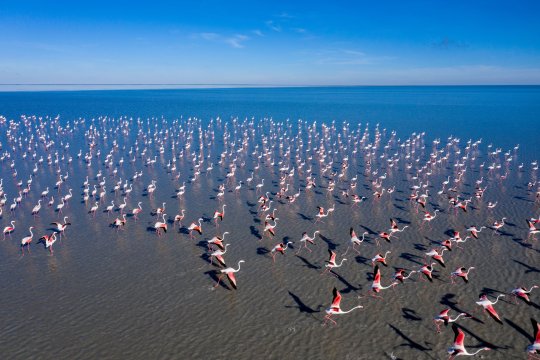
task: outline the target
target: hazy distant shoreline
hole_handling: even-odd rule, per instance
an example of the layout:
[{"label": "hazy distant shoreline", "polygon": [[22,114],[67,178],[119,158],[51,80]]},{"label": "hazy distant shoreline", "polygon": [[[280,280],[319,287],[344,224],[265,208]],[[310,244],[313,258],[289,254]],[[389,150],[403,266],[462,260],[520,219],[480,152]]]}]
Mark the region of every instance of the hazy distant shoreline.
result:
[{"label": "hazy distant shoreline", "polygon": [[197,89],[230,89],[253,88],[354,88],[371,87],[375,88],[394,87],[495,87],[535,87],[540,86],[540,84],[432,84],[434,85],[422,84],[417,85],[413,84],[377,85],[345,85],[341,84],[319,85],[293,84],[289,85],[277,84],[0,84],[0,92],[22,92],[27,91],[31,92],[42,91],[71,91],[114,90],[177,90],[184,89],[188,90]]}]

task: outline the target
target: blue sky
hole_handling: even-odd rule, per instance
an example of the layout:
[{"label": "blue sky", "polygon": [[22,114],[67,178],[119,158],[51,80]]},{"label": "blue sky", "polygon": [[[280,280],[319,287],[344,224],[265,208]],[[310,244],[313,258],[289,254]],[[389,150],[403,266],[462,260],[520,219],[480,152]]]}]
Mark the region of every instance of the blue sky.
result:
[{"label": "blue sky", "polygon": [[540,84],[540,1],[383,1],[171,1],[152,1],[140,6],[133,1],[24,1],[0,1],[0,83],[180,83],[308,85],[471,84]]}]

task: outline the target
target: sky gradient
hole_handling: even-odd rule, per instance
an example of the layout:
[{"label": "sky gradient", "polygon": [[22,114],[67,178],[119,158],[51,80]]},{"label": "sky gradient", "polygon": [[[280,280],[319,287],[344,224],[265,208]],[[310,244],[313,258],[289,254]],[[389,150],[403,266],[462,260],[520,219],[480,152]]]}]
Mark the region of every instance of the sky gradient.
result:
[{"label": "sky gradient", "polygon": [[361,1],[355,2],[291,1],[153,1],[145,6],[126,1],[94,1],[83,4],[61,1],[25,1],[0,1],[0,83],[5,84],[240,84],[263,85],[407,85],[540,84],[540,1],[534,1]]}]

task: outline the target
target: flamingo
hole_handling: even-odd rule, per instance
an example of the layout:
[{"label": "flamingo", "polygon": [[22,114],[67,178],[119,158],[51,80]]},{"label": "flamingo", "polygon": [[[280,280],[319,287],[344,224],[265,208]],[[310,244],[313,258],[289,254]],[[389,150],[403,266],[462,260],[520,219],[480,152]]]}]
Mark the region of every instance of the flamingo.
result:
[{"label": "flamingo", "polygon": [[469,271],[476,268],[474,267],[469,267],[468,269],[464,267],[460,267],[455,270],[455,271],[451,273],[451,280],[453,284],[454,282],[454,278],[459,277],[463,279],[465,283],[468,283],[469,279],[468,278]]},{"label": "flamingo", "polygon": [[165,210],[165,206],[166,204],[164,201],[162,204],[162,207],[160,207],[154,210],[154,214],[159,217],[159,215],[163,214]]},{"label": "flamingo", "polygon": [[38,202],[38,204],[33,207],[32,211],[32,215],[37,215],[39,212],[41,208],[41,199],[39,199]]},{"label": "flamingo", "polygon": [[53,222],[49,225],[53,225],[55,227],[55,231],[59,233],[60,234],[60,238],[67,228],[67,227],[71,225],[71,223],[69,222],[67,222],[68,217],[66,215],[63,220],[63,223],[55,222]]},{"label": "flamingo", "polygon": [[195,231],[196,231],[200,234],[198,235],[202,235],[202,227],[201,223],[203,220],[204,219],[200,218],[198,219],[198,223],[192,222],[188,227],[190,238],[193,238],[192,232]]},{"label": "flamingo", "polygon": [[223,218],[225,214],[225,210],[226,204],[223,204],[222,206],[222,210],[220,213],[217,209],[214,213],[213,216],[215,223],[216,227],[218,224],[218,219],[221,221],[223,221]]},{"label": "flamingo", "polygon": [[528,238],[533,237],[533,239],[536,234],[540,233],[540,229],[537,229],[534,223],[529,220],[526,220],[529,228],[529,233]]},{"label": "flamingo", "polygon": [[95,202],[95,205],[90,208],[89,213],[92,213],[95,218],[95,215],[97,211],[99,206],[98,202]]},{"label": "flamingo", "polygon": [[121,214],[123,214],[123,211],[124,209],[127,205],[127,197],[125,197],[123,198],[123,202],[121,205],[120,203],[118,207],[119,209]]},{"label": "flamingo", "polygon": [[476,226],[472,226],[468,228],[467,227],[466,231],[470,232],[472,236],[476,239],[478,239],[478,233],[479,233],[484,229],[487,227],[483,226],[479,229],[476,228]]},{"label": "flamingo", "polygon": [[495,221],[493,224],[492,228],[494,229],[494,233],[498,234],[498,235],[500,234],[499,229],[503,227],[505,224],[506,217],[503,217],[501,221]]},{"label": "flamingo", "polygon": [[449,315],[450,309],[443,309],[438,315],[434,317],[433,321],[436,326],[437,330],[437,333],[440,333],[440,323],[442,322],[446,326],[450,323],[457,321],[460,317],[464,316],[466,317],[470,317],[470,315],[466,313],[462,313],[458,314],[455,318],[451,318]]},{"label": "flamingo", "polygon": [[528,346],[526,350],[530,357],[532,359],[534,355],[539,355],[540,353],[540,330],[538,322],[534,319],[531,318],[531,321],[533,329],[533,334],[534,342],[530,345]]},{"label": "flamingo", "polygon": [[113,226],[117,228],[117,230],[124,227],[126,223],[126,215],[124,214],[122,214],[122,218],[116,218],[111,224],[111,226]]},{"label": "flamingo", "polygon": [[114,201],[111,201],[111,205],[110,205],[106,207],[106,211],[108,214],[109,216],[110,214],[114,208]]},{"label": "flamingo", "polygon": [[165,218],[166,218],[166,214],[163,213],[162,216],[163,221],[162,222],[158,221],[154,224],[154,229],[156,230],[156,234],[159,236],[161,236],[161,230],[163,230],[166,234],[167,230],[167,224]]},{"label": "flamingo", "polygon": [[398,281],[393,281],[390,285],[385,287],[381,285],[381,275],[379,266],[377,264],[374,269],[374,279],[371,286],[370,291],[372,296],[375,297],[382,298],[381,296],[377,295],[381,290],[386,290],[384,289],[392,288],[398,284]]},{"label": "flamingo", "polygon": [[317,218],[315,222],[323,222],[322,219],[328,217],[330,213],[332,213],[335,209],[335,203],[333,206],[326,211],[326,213],[324,212],[324,208],[320,206],[317,207],[319,211],[316,215],[316,219]]},{"label": "flamingo", "polygon": [[11,234],[15,229],[15,221],[12,221],[10,222],[11,226],[6,226],[3,230],[3,236],[4,234],[3,241],[4,239],[5,241],[6,235],[10,235],[11,238]]},{"label": "flamingo", "polygon": [[57,212],[62,213],[62,210],[65,205],[65,201],[64,198],[61,198],[62,203],[57,205],[56,210]]},{"label": "flamingo", "polygon": [[23,256],[24,254],[24,248],[27,247],[28,249],[29,254],[30,252],[30,245],[33,239],[33,233],[32,231],[33,227],[32,225],[29,229],[30,235],[25,237],[21,240],[21,249]]},{"label": "flamingo", "polygon": [[177,222],[180,226],[181,225],[181,221],[184,219],[185,215],[185,211],[183,208],[181,211],[181,214],[177,214],[174,219],[174,220],[175,225]]},{"label": "flamingo", "polygon": [[341,315],[349,313],[357,309],[361,309],[364,307],[361,305],[355,306],[349,310],[345,311],[341,309],[340,305],[342,297],[339,291],[334,286],[333,293],[333,298],[330,307],[325,310],[326,314],[324,318],[324,325],[330,320],[334,325],[338,325],[336,321],[332,319],[332,315]]},{"label": "flamingo", "polygon": [[500,297],[504,297],[506,295],[502,294],[499,294],[494,302],[493,302],[488,299],[486,294],[481,294],[479,298],[479,301],[475,302],[479,305],[482,306],[485,311],[496,321],[501,324],[503,324],[500,318],[500,317],[496,311],[493,306],[497,303]]},{"label": "flamingo", "polygon": [[404,269],[397,269],[393,276],[393,279],[398,281],[402,283],[404,283],[404,279],[405,280],[409,278],[415,273],[418,271],[414,270],[413,270],[408,273],[407,275]]},{"label": "flamingo", "polygon": [[432,263],[428,265],[426,264],[424,264],[419,270],[419,276],[421,276],[421,274],[424,274],[427,279],[431,282],[433,282],[433,278],[432,274],[433,270],[433,266],[437,263]]},{"label": "flamingo", "polygon": [[443,247],[439,250],[441,251],[436,251],[438,250],[434,249],[424,254],[427,256],[430,256],[433,260],[437,261],[442,267],[446,267],[445,262],[444,264],[443,254],[447,249],[444,247]]},{"label": "flamingo", "polygon": [[142,212],[142,205],[141,207],[142,202],[138,202],[138,207],[133,209],[132,211],[132,215],[133,215],[135,219],[138,219],[138,214]]},{"label": "flamingo", "polygon": [[343,258],[339,264],[338,264],[336,260],[337,254],[333,251],[329,249],[328,250],[329,256],[329,260],[325,261],[325,265],[326,269],[321,273],[321,275],[332,272],[334,268],[338,268],[342,266],[345,261],[348,259],[344,258]]},{"label": "flamingo", "polygon": [[360,254],[360,251],[356,249],[356,246],[360,246],[363,242],[365,238],[365,235],[369,233],[367,232],[363,232],[361,241],[356,234],[353,228],[351,226],[350,231],[350,245],[345,252],[345,255],[348,251],[350,246],[351,248],[359,254]]},{"label": "flamingo", "polygon": [[271,251],[271,255],[274,263],[275,261],[275,256],[277,252],[281,253],[283,256],[285,253],[285,252],[289,246],[289,245],[293,243],[294,242],[289,241],[285,243],[286,244],[280,243],[278,244],[273,247]]},{"label": "flamingo", "polygon": [[317,234],[321,232],[318,230],[316,230],[311,238],[308,234],[309,233],[305,232],[302,234],[302,238],[300,239],[300,243],[303,243],[303,247],[301,244],[296,254],[299,254],[302,248],[305,248],[311,252],[313,251],[311,249],[307,247],[307,243],[311,243],[311,244],[315,245],[315,244],[314,240]]},{"label": "flamingo", "polygon": [[222,277],[226,275],[229,280],[230,283],[234,289],[237,289],[237,283],[235,275],[235,273],[240,271],[241,263],[242,263],[246,262],[244,260],[240,260],[238,263],[238,268],[236,269],[229,267],[218,271],[222,274],[219,275],[218,280],[215,286],[214,287],[218,286],[222,278]]},{"label": "flamingo", "polygon": [[279,218],[276,218],[273,225],[271,224],[267,221],[265,221],[265,227],[263,231],[264,232],[266,233],[267,232],[273,236],[275,236],[275,230],[274,230],[277,225],[277,220],[279,220]]},{"label": "flamingo", "polygon": [[452,329],[454,333],[454,341],[453,345],[449,347],[447,351],[450,356],[448,360],[452,360],[458,356],[473,356],[477,354],[482,351],[490,350],[490,348],[486,347],[478,349],[475,353],[470,353],[465,349],[464,344],[464,340],[465,336],[462,330],[458,328],[456,324],[452,324]]},{"label": "flamingo", "polygon": [[391,251],[386,251],[384,255],[384,257],[381,253],[377,253],[371,260],[372,264],[372,266],[375,266],[376,263],[380,263],[385,266],[388,266],[386,262],[386,258],[389,253],[391,253]]},{"label": "flamingo", "polygon": [[518,298],[522,299],[524,301],[528,304],[531,304],[528,294],[532,292],[532,290],[539,287],[540,286],[534,285],[528,290],[523,287],[519,287],[512,290],[511,293],[514,297],[514,301]]},{"label": "flamingo", "polygon": [[227,247],[231,245],[230,244],[226,244],[223,250],[219,249],[219,250],[214,251],[209,255],[211,259],[211,263],[212,265],[214,256],[219,263],[220,264],[225,267],[226,266],[225,261],[223,257],[227,250]]},{"label": "flamingo", "polygon": [[215,236],[211,239],[207,241],[207,245],[209,250],[210,248],[211,243],[212,244],[216,245],[219,249],[224,250],[225,248],[223,244],[224,239],[227,234],[229,234],[229,232],[224,232],[222,236]]},{"label": "flamingo", "polygon": [[56,232],[54,232],[49,236],[45,235],[43,236],[38,240],[43,241],[44,241],[45,247],[47,249],[49,249],[50,254],[53,254],[53,245],[56,241]]}]

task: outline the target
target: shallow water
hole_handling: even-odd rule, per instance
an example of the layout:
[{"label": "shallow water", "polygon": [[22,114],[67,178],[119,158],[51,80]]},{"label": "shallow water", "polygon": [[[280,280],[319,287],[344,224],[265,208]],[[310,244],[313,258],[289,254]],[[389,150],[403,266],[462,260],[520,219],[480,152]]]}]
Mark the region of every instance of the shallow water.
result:
[{"label": "shallow water", "polygon": [[[537,129],[523,130],[540,115],[540,87],[390,88],[257,89],[23,93],[0,93],[0,112],[21,125],[15,131],[24,145],[31,134],[36,134],[36,120],[23,127],[20,114],[61,115],[57,125],[74,129],[57,134],[57,126],[42,129],[56,144],[47,152],[41,142],[34,150],[46,159],[32,179],[31,191],[12,215],[9,209],[20,179],[26,184],[36,161],[22,158],[23,150],[7,137],[8,124],[1,124],[2,153],[9,152],[16,163],[17,177],[12,177],[11,158],[0,163],[2,184],[8,198],[1,221],[2,228],[15,218],[17,230],[0,245],[1,322],[0,345],[5,358],[175,358],[246,359],[261,355],[270,359],[299,358],[365,358],[443,359],[454,337],[449,326],[438,335],[431,319],[446,307],[468,312],[475,309],[479,293],[507,293],[517,286],[539,284],[539,240],[529,240],[525,219],[538,215],[535,188],[526,186],[537,178],[530,162],[538,158]],[[514,304],[508,294],[495,305],[505,325],[500,325],[478,311],[477,318],[458,321],[466,333],[465,344],[471,351],[486,345],[495,349],[478,355],[489,359],[526,358],[524,350],[532,339],[529,317],[540,318],[540,289],[531,293],[532,305]],[[446,269],[436,264],[433,284],[414,277],[392,289],[382,291],[383,300],[368,296],[372,278],[371,257],[389,250],[388,267],[382,267],[382,285],[389,285],[395,267],[417,269],[424,261],[424,253],[435,247],[455,228],[465,237],[466,225],[488,226],[504,217],[508,218],[499,236],[490,229],[445,255]],[[452,133],[462,140],[449,148],[449,161],[433,168],[429,180],[428,210],[441,209],[436,219],[422,226],[422,215],[408,199],[416,173],[431,153],[433,139],[441,137],[440,150]],[[482,140],[458,188],[464,199],[474,194],[475,181],[483,177],[482,186],[488,186],[481,201],[474,197],[467,214],[449,207],[446,195],[437,195],[448,175],[453,183],[468,138]],[[56,201],[72,187],[74,196],[62,211],[73,222],[51,256],[36,239],[49,232],[49,223],[64,217],[45,205],[35,219],[29,214],[47,185]],[[228,283],[214,289],[216,267],[207,262],[205,240],[228,230],[226,258],[228,266],[236,267],[237,260],[246,260],[237,276],[238,290],[232,290]],[[120,212],[102,213],[111,200],[122,203],[122,192],[110,192],[119,178],[134,185],[126,209],[132,210],[140,200],[144,209],[137,220],[128,216],[126,229],[118,231],[108,226]],[[298,134],[298,117],[307,120],[301,127],[303,169],[290,178],[290,195],[302,189],[297,201],[291,204],[278,197],[281,161],[299,167],[294,158],[300,140],[286,138]],[[257,214],[259,194],[253,186],[265,178],[263,192],[270,191],[279,218],[275,239],[262,234],[264,219]],[[351,225],[358,234],[369,231],[359,255],[349,250],[344,265],[334,272],[339,276],[321,275],[329,249],[335,249],[340,260],[348,245]],[[105,174],[107,193],[95,217],[87,213],[94,201],[82,202],[82,185],[87,175],[91,185],[98,185],[97,172]],[[151,227],[157,218],[149,212],[165,202],[168,219],[186,208],[182,227],[170,225],[167,234],[158,238]],[[338,325],[323,325],[324,310],[331,304],[333,286],[341,290],[343,310],[361,303],[365,308],[336,318]],[[374,140],[375,124],[380,122],[381,140],[370,168],[366,168],[367,151],[352,152],[369,122],[369,144]],[[414,149],[421,160],[408,171],[404,148],[399,147],[413,132],[427,131]],[[324,143],[332,169],[323,174],[317,155],[308,161],[310,125],[316,120],[311,149]],[[409,227],[390,243],[375,244],[376,234],[389,228],[389,217]],[[114,117],[96,123],[96,144],[91,166],[76,154],[89,152],[91,119],[102,115]],[[450,284],[449,273],[459,266],[475,266],[468,283]],[[314,246],[295,255],[302,232],[319,229],[321,233]],[[349,157],[349,168],[330,196],[326,193],[331,171],[339,172],[345,156]],[[384,188],[395,186],[395,192],[374,199],[372,181],[387,172]],[[340,191],[349,187],[354,176],[358,176],[358,186],[350,192],[369,198],[355,207]],[[268,251],[279,241],[294,241],[291,249],[273,263]],[[35,236],[30,254],[22,255],[18,245],[33,224]],[[228,182],[223,201],[216,196],[235,157],[238,165],[233,181]],[[203,235],[191,239],[184,227],[203,216]],[[314,222],[318,204],[327,208],[334,204],[337,210],[321,223]],[[317,186],[313,191],[305,191],[306,169],[311,165]],[[216,228],[211,217],[225,203],[225,220]],[[235,193],[234,186],[250,177],[258,163],[254,182]],[[69,177],[59,190],[54,189],[58,170]],[[320,125],[336,119],[325,140]],[[47,165],[46,156],[59,153],[59,165]],[[201,175],[193,182],[194,166],[202,157]],[[398,166],[390,168],[385,160],[397,152]],[[144,189],[155,179],[158,187],[151,197]],[[175,191],[185,180],[187,193],[177,199]],[[270,161],[252,154],[268,148]],[[123,131],[117,131],[120,115],[127,115]],[[113,167],[106,167],[104,158],[112,150]],[[133,164],[127,151],[140,145]],[[201,148],[197,131],[199,126],[206,132]],[[224,148],[235,149],[218,164]],[[505,165],[503,153],[510,150],[512,161]],[[177,158],[175,173],[167,165],[173,157]],[[232,138],[223,144],[225,125]],[[394,130],[398,131],[388,149],[384,149]],[[497,147],[503,150],[496,157],[487,155]],[[338,132],[348,149],[338,147]],[[130,181],[136,171],[143,171],[143,177]],[[487,202],[499,202],[494,209],[487,209]],[[289,131],[279,124],[289,118]],[[243,123],[245,117],[254,117],[253,124]],[[146,167],[145,163],[156,156],[156,163]],[[501,169],[486,169],[494,161]],[[193,142],[184,135],[194,131]],[[342,120],[351,123],[344,132]],[[214,168],[208,175],[206,169],[212,162]],[[249,142],[239,151],[244,137]],[[187,122],[189,115],[201,119]],[[235,124],[229,116],[240,116]],[[162,140],[165,152],[158,152]]]}]

